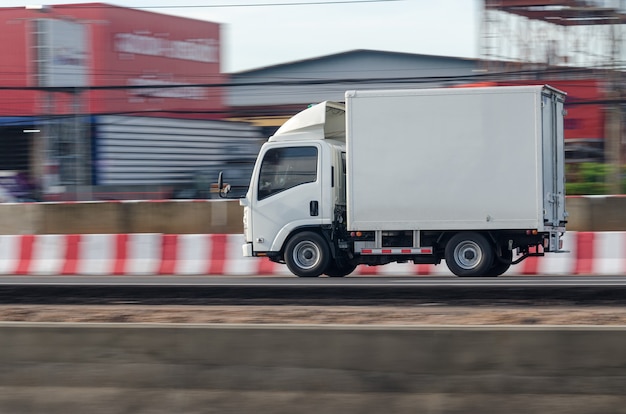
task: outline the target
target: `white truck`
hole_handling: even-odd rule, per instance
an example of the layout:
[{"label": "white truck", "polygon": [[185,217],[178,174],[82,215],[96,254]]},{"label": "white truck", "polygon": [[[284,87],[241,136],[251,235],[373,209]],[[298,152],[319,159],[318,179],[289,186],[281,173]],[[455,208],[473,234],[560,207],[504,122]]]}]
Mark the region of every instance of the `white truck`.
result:
[{"label": "white truck", "polygon": [[[244,208],[244,256],[265,256],[273,261],[286,264],[292,273],[300,277],[347,276],[360,264],[379,265],[395,262],[438,264],[444,259],[451,272],[458,276],[499,276],[526,257],[561,251],[566,221],[564,180],[564,137],[563,122],[565,93],[548,86],[516,86],[510,87],[351,91],[345,92],[345,103],[323,102],[302,111],[285,122],[260,150],[247,194],[239,202]],[[218,185],[222,194],[227,193],[220,173]]]}]

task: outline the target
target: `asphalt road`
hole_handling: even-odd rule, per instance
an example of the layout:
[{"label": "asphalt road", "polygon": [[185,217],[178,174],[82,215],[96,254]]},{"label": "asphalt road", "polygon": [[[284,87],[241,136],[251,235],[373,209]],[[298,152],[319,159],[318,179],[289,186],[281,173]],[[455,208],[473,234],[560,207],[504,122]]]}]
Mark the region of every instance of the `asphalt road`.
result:
[{"label": "asphalt road", "polygon": [[0,281],[0,304],[108,304],[115,303],[205,305],[217,304],[240,305],[257,305],[261,304],[284,305],[383,305],[431,304],[470,306],[552,305],[577,306],[593,305],[622,306],[626,304],[626,277],[614,276],[508,276],[497,278],[414,277],[396,277],[297,278],[288,276],[282,277],[173,276],[1,276]]},{"label": "asphalt road", "polygon": [[489,277],[479,278],[460,278],[452,276],[352,276],[341,278],[300,278],[293,276],[201,276],[155,275],[140,276],[136,275],[114,276],[18,276],[0,276],[0,286],[9,285],[123,285],[158,286],[257,286],[262,287],[285,286],[311,287],[330,286],[344,286],[348,287],[365,286],[391,287],[396,286],[465,286],[469,287],[484,286],[498,286],[502,287],[511,286],[526,287],[549,286],[571,286],[586,287],[609,286],[626,286],[626,276],[503,276],[496,278]]}]

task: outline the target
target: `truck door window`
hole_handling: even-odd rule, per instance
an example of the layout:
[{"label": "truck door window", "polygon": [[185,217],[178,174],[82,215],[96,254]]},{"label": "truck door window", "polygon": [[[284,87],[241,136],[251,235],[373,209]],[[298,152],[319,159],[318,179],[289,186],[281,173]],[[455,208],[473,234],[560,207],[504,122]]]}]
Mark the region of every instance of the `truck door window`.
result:
[{"label": "truck door window", "polygon": [[301,184],[315,182],[317,178],[317,147],[286,147],[270,149],[265,155],[261,165],[258,192],[258,199],[261,200],[279,192],[283,191]]}]

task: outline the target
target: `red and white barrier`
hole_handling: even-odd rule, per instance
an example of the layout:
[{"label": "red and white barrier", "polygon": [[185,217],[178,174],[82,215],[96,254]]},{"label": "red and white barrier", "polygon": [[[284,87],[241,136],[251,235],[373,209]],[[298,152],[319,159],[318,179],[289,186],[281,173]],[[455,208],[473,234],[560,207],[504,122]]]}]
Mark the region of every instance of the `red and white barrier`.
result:
[{"label": "red and white barrier", "polygon": [[[243,235],[217,234],[94,234],[74,235],[0,235],[0,275],[290,275],[286,266],[270,262],[267,258],[247,258],[242,256],[241,247],[243,243]],[[564,249],[570,252],[530,258],[510,268],[506,275],[626,275],[626,232],[569,232],[565,234]],[[451,275],[444,263],[437,266],[393,263],[383,266],[359,266],[354,274],[364,276],[373,275]]]}]

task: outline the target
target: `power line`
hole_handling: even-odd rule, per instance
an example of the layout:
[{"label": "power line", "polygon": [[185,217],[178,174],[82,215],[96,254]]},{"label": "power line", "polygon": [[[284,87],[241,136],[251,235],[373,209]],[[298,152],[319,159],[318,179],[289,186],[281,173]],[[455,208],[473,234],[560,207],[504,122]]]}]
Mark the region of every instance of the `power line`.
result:
[{"label": "power line", "polygon": [[[361,85],[377,84],[382,85],[402,85],[410,84],[417,85],[430,82],[435,82],[441,86],[448,84],[458,84],[486,81],[490,81],[489,77],[496,74],[490,74],[478,74],[462,76],[418,77],[394,78],[364,78],[304,80],[281,80],[266,82],[249,82],[237,84],[230,83],[216,84],[200,84],[191,86],[195,87],[216,88],[232,88],[244,86],[251,87],[278,86],[301,86],[312,85],[328,88],[336,87],[340,84],[348,88],[347,84],[357,88]],[[163,114],[187,114],[222,115],[241,111],[238,107],[219,109],[195,109],[183,107],[177,108],[162,108],[146,110],[141,109],[118,112],[114,111],[90,112],[81,115],[88,116],[107,115],[114,114],[118,115]],[[158,89],[185,87],[190,86],[154,85],[130,86],[126,85],[112,86],[104,86],[90,87],[75,89],[71,88],[5,87],[0,86],[0,90],[32,90],[52,92],[68,92],[94,90],[114,90],[143,89],[147,88]],[[601,98],[589,99],[579,98],[568,101],[568,106],[591,105],[621,104],[626,101],[622,98],[614,98],[605,97]],[[500,75],[535,75],[548,73],[552,75],[578,72],[569,68],[569,70],[502,72]],[[47,115],[54,117],[71,117],[76,115],[66,113],[55,115]],[[102,97],[108,104],[121,98]],[[546,79],[534,79],[538,83],[551,83]],[[7,105],[15,104],[16,100],[9,98]],[[151,91],[143,95],[149,99]],[[282,91],[280,92],[288,95],[292,92]],[[292,93],[302,93],[301,89]],[[142,96],[140,90],[137,96]]]},{"label": "power line", "polygon": [[[292,2],[277,2],[255,3],[225,4],[201,5],[186,5],[144,6],[129,6],[129,8],[138,9],[180,9],[203,8],[229,8],[252,7],[279,7],[286,6],[290,7],[295,6],[326,5],[352,4],[375,3],[405,2],[408,0],[330,0],[328,1],[314,1]],[[106,5],[99,6],[97,5],[76,5],[68,4],[63,6],[63,8],[91,8],[109,8],[114,6]]]},{"label": "power line", "polygon": [[[195,6],[191,5],[185,6],[164,6],[150,7],[153,8],[159,9],[178,8],[221,8],[244,7],[258,7],[281,6],[297,6],[320,5],[352,4],[367,3],[378,3],[401,2],[407,1],[405,0],[336,0],[332,1],[313,1],[290,3],[261,3],[257,4],[253,3],[230,5],[205,5]],[[149,8],[144,6],[142,9]]]},{"label": "power line", "polygon": [[136,8],[143,9],[149,8],[156,9],[186,8],[226,8],[249,7],[264,7],[287,6],[298,6],[321,5],[353,4],[368,3],[379,3],[402,2],[407,0],[344,0],[346,1],[339,0],[334,1],[314,1],[290,3],[262,3],[256,4],[252,3],[231,5],[205,5],[195,6],[191,5],[187,6],[171,6],[141,7]]},{"label": "power line", "polygon": [[206,88],[230,88],[260,86],[295,86],[318,85],[349,84],[394,83],[398,84],[405,83],[419,83],[439,82],[443,83],[454,82],[475,81],[479,80],[486,81],[502,76],[509,78],[528,76],[585,73],[589,70],[585,68],[573,68],[560,68],[536,70],[525,70],[501,72],[493,72],[477,74],[452,76],[427,76],[385,77],[324,78],[320,79],[313,78],[264,81],[225,82],[213,83],[193,83],[176,85],[159,83],[140,85],[103,85],[72,87],[9,86],[0,86],[0,90],[30,90],[58,92],[69,92],[89,90],[139,90],[162,89],[191,88],[197,87]]}]

